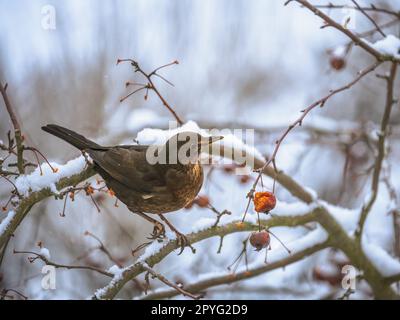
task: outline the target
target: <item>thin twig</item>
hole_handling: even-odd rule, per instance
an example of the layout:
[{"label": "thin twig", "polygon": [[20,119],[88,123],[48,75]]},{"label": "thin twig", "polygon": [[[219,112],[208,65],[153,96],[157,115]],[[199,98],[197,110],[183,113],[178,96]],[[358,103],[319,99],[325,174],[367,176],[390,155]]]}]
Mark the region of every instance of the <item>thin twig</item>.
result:
[{"label": "thin twig", "polygon": [[180,286],[173,283],[163,276],[155,271],[147,265],[143,264],[142,267],[145,270],[154,277],[158,279],[162,282],[168,286],[173,288],[178,292],[183,295],[195,300],[202,298],[202,295],[195,295],[185,290],[181,287]]},{"label": "thin twig", "polygon": [[394,85],[396,77],[398,64],[393,62],[392,64],[389,76],[386,79],[387,83],[386,102],[384,113],[381,121],[380,130],[378,138],[378,154],[375,161],[374,169],[371,184],[371,193],[369,198],[366,204],[362,208],[357,230],[356,236],[360,242],[365,222],[370,211],[377,197],[379,188],[380,176],[383,162],[385,157],[386,147],[385,145],[386,139],[389,133],[388,126],[393,105],[394,105]]},{"label": "thin twig", "polygon": [[[118,59],[117,64],[124,62],[128,62],[134,67],[135,71],[141,73],[147,80],[149,83],[134,91],[120,100],[122,101],[133,94],[144,89],[153,90],[166,108],[167,108],[181,126],[183,122],[172,107],[169,104],[161,94],[154,84],[152,77],[156,76],[160,78],[169,84],[173,86],[173,84],[169,81],[157,73],[160,69],[173,65],[178,64],[178,61],[174,61],[170,63],[161,66],[155,69],[149,73],[146,73],[140,66],[138,62],[132,59]],[[147,92],[144,98],[147,99]]]},{"label": "thin twig", "polygon": [[12,124],[14,128],[14,133],[16,142],[17,150],[17,160],[18,170],[20,174],[24,174],[25,169],[24,165],[23,152],[24,148],[23,143],[23,138],[20,125],[18,121],[15,113],[6,91],[8,86],[8,84],[3,85],[1,81],[0,82],[0,92],[3,98],[6,108],[11,120]]},{"label": "thin twig", "polygon": [[123,266],[117,259],[113,257],[113,256],[104,244],[100,239],[99,237],[98,237],[94,234],[88,231],[85,231],[84,235],[87,236],[89,236],[96,240],[99,244],[99,245],[98,249],[104,253],[108,257],[110,261],[114,262],[119,268],[122,268]]},{"label": "thin twig", "polygon": [[[222,285],[226,285],[262,275],[270,271],[278,269],[296,262],[330,246],[329,241],[315,245],[309,248],[296,252],[292,255],[275,262],[265,265],[264,263],[262,266],[247,270],[234,274],[224,275],[213,277],[190,284],[186,286],[188,290],[195,293],[199,292],[203,292],[209,288]],[[141,298],[144,300],[162,299],[171,298],[177,295],[176,291],[172,290],[165,290],[158,292],[151,293]]]},{"label": "thin twig", "polygon": [[390,10],[378,7],[374,6],[376,5],[371,5],[370,7],[366,7],[346,5],[335,5],[331,3],[327,5],[314,5],[314,7],[321,9],[349,9],[363,11],[367,12],[370,11],[377,13],[382,13],[398,17],[400,20],[400,12],[397,12]]},{"label": "thin twig", "polygon": [[329,26],[334,28],[341,32],[351,39],[355,44],[359,46],[367,52],[372,55],[379,61],[387,61],[400,62],[400,60],[392,56],[387,56],[381,53],[358,36],[351,31],[335,21],[326,14],[320,10],[316,7],[305,0],[289,0],[284,4],[286,5],[292,2],[296,2],[308,9],[316,15],[323,19],[326,24],[324,27]]},{"label": "thin twig", "polygon": [[48,259],[43,255],[35,252],[29,251],[20,251],[14,250],[13,253],[16,254],[29,254],[34,256],[28,258],[31,263],[38,259],[42,260],[46,265],[54,266],[56,268],[77,269],[81,269],[94,271],[107,276],[110,277],[114,277],[114,274],[111,273],[99,268],[90,266],[72,265],[61,264],[51,261]]},{"label": "thin twig", "polygon": [[[371,18],[371,16],[365,11],[367,11],[366,8],[362,8],[358,3],[357,1],[353,0],[352,1],[355,5],[358,10],[369,20],[370,20],[375,27],[378,32],[384,37],[386,37],[386,35],[381,29],[375,20]],[[376,11],[375,9],[374,11]]]},{"label": "thin twig", "polygon": [[259,173],[252,186],[252,187],[247,195],[248,200],[244,215],[242,221],[244,221],[249,209],[251,201],[255,192],[264,170],[272,163],[276,173],[278,173],[276,166],[276,157],[280,147],[282,143],[289,133],[297,126],[301,126],[303,121],[310,111],[317,107],[323,107],[330,98],[337,94],[347,90],[353,87],[357,83],[364,77],[375,70],[383,62],[377,61],[367,68],[359,72],[356,78],[355,78],[350,82],[343,86],[337,89],[330,91],[327,95],[311,104],[306,108],[302,110],[301,116],[292,123],[283,133],[277,141],[276,139],[274,150],[272,154],[262,167],[261,169],[258,169]]}]

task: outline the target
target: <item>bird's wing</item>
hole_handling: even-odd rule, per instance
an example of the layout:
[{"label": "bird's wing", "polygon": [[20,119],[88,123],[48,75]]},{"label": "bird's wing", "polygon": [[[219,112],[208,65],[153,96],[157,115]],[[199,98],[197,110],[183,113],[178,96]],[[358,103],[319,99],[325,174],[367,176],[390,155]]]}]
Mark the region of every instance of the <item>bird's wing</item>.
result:
[{"label": "bird's wing", "polygon": [[146,148],[133,146],[131,147],[121,146],[123,147],[113,147],[105,151],[90,150],[89,154],[97,165],[111,177],[129,188],[146,195],[150,195],[156,191],[166,187],[166,183],[164,175],[160,174],[155,165],[149,164],[146,159]]}]

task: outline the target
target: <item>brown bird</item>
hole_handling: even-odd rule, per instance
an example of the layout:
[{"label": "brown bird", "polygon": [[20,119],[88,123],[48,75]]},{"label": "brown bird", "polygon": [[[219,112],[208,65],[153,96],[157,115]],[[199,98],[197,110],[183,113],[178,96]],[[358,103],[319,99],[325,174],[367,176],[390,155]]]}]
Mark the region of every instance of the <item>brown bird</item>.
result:
[{"label": "brown bird", "polygon": [[117,198],[128,206],[130,211],[139,215],[154,224],[152,238],[157,239],[165,236],[165,229],[163,224],[149,216],[145,213],[157,214],[169,227],[175,233],[182,252],[185,246],[189,245],[192,249],[185,236],[181,233],[165,218],[163,214],[183,208],[195,198],[200,190],[203,182],[203,170],[199,160],[201,149],[223,138],[219,136],[206,137],[194,132],[181,132],[173,136],[163,146],[136,145],[102,146],[69,129],[53,124],[49,124],[41,129],[64,140],[90,156],[93,161],[95,170],[102,176],[108,187],[114,191]]}]

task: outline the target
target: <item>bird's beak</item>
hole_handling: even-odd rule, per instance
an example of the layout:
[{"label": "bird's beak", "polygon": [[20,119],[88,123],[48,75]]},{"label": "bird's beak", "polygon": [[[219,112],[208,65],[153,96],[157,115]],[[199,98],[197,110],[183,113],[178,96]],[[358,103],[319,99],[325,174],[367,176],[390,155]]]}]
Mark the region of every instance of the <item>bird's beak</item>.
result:
[{"label": "bird's beak", "polygon": [[223,136],[211,136],[209,137],[202,137],[202,139],[201,139],[199,144],[202,145],[209,145],[224,138]]}]

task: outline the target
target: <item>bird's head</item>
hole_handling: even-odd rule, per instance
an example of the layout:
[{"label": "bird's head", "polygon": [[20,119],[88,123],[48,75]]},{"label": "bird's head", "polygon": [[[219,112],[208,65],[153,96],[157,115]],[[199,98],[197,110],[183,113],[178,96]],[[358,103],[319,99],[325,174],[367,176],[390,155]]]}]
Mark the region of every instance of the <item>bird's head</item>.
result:
[{"label": "bird's head", "polygon": [[169,139],[166,143],[164,147],[166,152],[169,157],[169,162],[176,160],[178,161],[176,163],[184,164],[197,162],[199,158],[201,152],[205,150],[213,143],[222,139],[223,139],[223,136],[204,136],[198,133],[189,131],[184,131],[176,134]]}]

